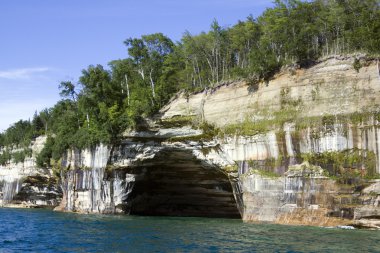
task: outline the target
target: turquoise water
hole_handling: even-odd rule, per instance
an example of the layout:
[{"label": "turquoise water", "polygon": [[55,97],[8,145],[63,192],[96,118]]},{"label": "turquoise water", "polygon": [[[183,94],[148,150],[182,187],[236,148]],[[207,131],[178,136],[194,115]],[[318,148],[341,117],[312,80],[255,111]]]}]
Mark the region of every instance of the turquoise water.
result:
[{"label": "turquoise water", "polygon": [[331,229],[325,228],[254,224],[245,224],[238,220],[190,218],[145,217],[125,216],[84,215],[65,213],[59,213],[46,210],[14,209],[0,209],[0,252],[380,252],[380,231]]}]

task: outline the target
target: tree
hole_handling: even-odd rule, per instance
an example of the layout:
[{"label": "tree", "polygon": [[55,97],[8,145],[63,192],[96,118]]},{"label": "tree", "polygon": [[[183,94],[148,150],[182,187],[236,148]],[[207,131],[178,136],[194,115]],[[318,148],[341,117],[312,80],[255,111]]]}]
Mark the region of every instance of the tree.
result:
[{"label": "tree", "polygon": [[126,102],[128,107],[130,105],[131,93],[131,84],[132,86],[136,82],[136,78],[134,64],[132,60],[133,59],[124,59],[122,60],[116,60],[109,63],[110,68],[111,66],[112,76],[112,82],[114,82],[116,87],[120,84],[121,100],[127,99]]},{"label": "tree", "polygon": [[44,128],[44,124],[39,114],[35,111],[32,121],[33,135],[33,136],[37,136],[43,134]]},{"label": "tree", "polygon": [[[245,22],[240,21],[228,31],[229,40],[232,53],[234,72],[238,71],[237,74],[241,76],[242,75],[249,75],[249,69],[251,65],[251,59],[250,55],[253,50],[259,50],[259,46],[260,40],[262,34],[260,26],[250,15]],[[248,71],[248,74],[244,73]]]},{"label": "tree", "polygon": [[156,34],[145,35],[140,38],[131,38],[127,39],[124,43],[128,48],[128,53],[132,58],[136,67],[138,72],[145,83],[146,75],[149,75],[149,81],[153,99],[156,97],[155,86],[158,79],[161,74],[163,64],[165,57],[173,51],[174,44],[169,38],[165,36],[161,33],[154,33]]},{"label": "tree", "polygon": [[59,86],[60,92],[60,96],[64,98],[69,98],[76,102],[77,99],[77,95],[78,95],[76,91],[75,90],[75,85],[70,81],[62,81]]},{"label": "tree", "polygon": [[48,130],[49,120],[50,122],[51,116],[50,109],[46,108],[45,109],[41,111],[39,115],[41,119],[42,123],[43,121],[45,131],[45,135],[47,134]]},{"label": "tree", "polygon": [[[64,81],[59,84],[61,99],[55,106],[35,114],[32,121],[19,121],[8,128],[4,133],[0,133],[0,147],[27,147],[35,136],[44,133],[48,135],[51,149],[46,151],[42,164],[47,164],[47,157],[57,159],[69,148],[81,148],[94,146],[99,143],[112,144],[118,142],[126,128],[138,127],[143,118],[155,114],[180,88],[189,91],[199,91],[213,86],[220,81],[238,78],[252,78],[256,80],[267,81],[284,66],[290,64],[306,65],[325,55],[358,52],[365,52],[377,57],[380,52],[380,7],[379,0],[276,0],[273,7],[268,9],[256,19],[251,16],[231,27],[223,27],[215,19],[211,24],[209,30],[196,35],[185,32],[180,42],[174,43],[162,33],[155,33],[125,40],[129,56],[125,59],[116,60],[109,63],[110,70],[100,65],[91,65],[83,71],[78,83],[70,81]],[[0,161],[7,163],[9,159],[5,150]]]}]

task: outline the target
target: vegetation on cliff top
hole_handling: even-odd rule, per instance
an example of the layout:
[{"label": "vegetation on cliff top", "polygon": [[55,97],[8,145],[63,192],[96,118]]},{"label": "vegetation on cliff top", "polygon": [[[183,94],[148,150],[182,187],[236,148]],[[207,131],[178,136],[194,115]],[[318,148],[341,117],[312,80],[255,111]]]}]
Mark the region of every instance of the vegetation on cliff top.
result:
[{"label": "vegetation on cliff top", "polygon": [[[60,84],[62,99],[53,107],[36,114],[32,121],[19,121],[0,135],[0,147],[27,147],[32,139],[41,134],[50,135],[49,146],[43,153],[46,157],[40,161],[46,161],[50,157],[59,157],[66,149],[90,147],[98,143],[112,143],[118,140],[126,128],[132,128],[145,117],[153,114],[167,102],[171,96],[180,90],[196,91],[212,86],[220,81],[241,78],[252,80],[265,80],[269,78],[284,65],[295,64],[306,66],[324,55],[348,53],[359,51],[377,55],[380,51],[380,6],[378,0],[318,0],[310,1],[288,0],[276,0],[273,8],[269,8],[256,19],[250,16],[244,21],[240,21],[232,27],[221,27],[217,21],[212,22],[210,30],[197,35],[186,32],[180,42],[175,43],[161,33],[146,35],[139,38],[129,38],[124,41],[129,54],[129,58],[110,61],[108,70],[100,65],[92,65],[83,71],[77,83],[65,81]],[[1,153],[3,163],[10,159],[4,149]]]}]

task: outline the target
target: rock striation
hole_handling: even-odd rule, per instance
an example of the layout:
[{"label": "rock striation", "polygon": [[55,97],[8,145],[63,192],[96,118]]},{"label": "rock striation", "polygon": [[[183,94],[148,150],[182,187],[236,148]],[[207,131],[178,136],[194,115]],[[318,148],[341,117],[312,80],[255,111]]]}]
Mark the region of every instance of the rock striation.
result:
[{"label": "rock striation", "polygon": [[[379,181],[375,179],[380,170],[380,80],[376,62],[358,55],[362,67],[358,72],[353,68],[354,56],[326,58],[308,69],[284,70],[270,81],[252,85],[242,81],[223,84],[196,94],[188,95],[180,93],[165,106],[155,118],[147,123],[147,130],[138,132],[128,132],[120,143],[110,146],[100,145],[88,150],[69,150],[61,160],[61,174],[60,187],[63,193],[62,200],[56,210],[86,213],[120,213],[138,215],[196,216],[241,218],[245,221],[324,226],[351,225],[361,227],[380,228],[380,200]],[[30,176],[28,180],[23,180],[25,186],[2,187],[9,199],[16,200],[15,193],[24,196],[37,196],[30,191],[36,191],[36,176],[46,186],[49,182],[35,174],[18,171],[13,174]],[[6,182],[19,182],[10,179]]]},{"label": "rock striation", "polygon": [[36,162],[36,156],[42,149],[46,141],[46,136],[39,136],[30,146],[32,153],[31,157],[26,157],[23,162],[15,163],[11,162],[5,166],[0,166],[0,206],[17,207],[56,207],[60,201],[62,194],[60,189],[57,185],[57,180],[53,177],[53,173],[51,169],[42,169],[37,167]]},{"label": "rock striation", "polygon": [[69,152],[64,166],[72,168],[66,174],[63,186],[64,192],[64,200],[58,210],[91,213],[122,213],[142,215],[153,215],[223,217],[240,217],[232,191],[231,185],[227,174],[217,166],[203,161],[197,158],[198,145],[193,145],[174,144],[149,141],[145,142],[134,139],[127,139],[121,144],[112,150],[112,155],[109,148],[101,145],[92,151]]}]

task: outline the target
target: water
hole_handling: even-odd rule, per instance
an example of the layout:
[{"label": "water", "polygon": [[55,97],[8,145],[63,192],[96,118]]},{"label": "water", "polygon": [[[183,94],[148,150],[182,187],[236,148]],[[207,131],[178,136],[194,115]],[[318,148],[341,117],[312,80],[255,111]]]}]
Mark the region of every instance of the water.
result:
[{"label": "water", "polygon": [[238,220],[190,218],[145,217],[125,216],[84,215],[65,213],[58,213],[46,210],[10,209],[0,209],[0,252],[380,252],[380,231],[358,230],[349,230],[326,228],[254,224],[245,224]]}]

